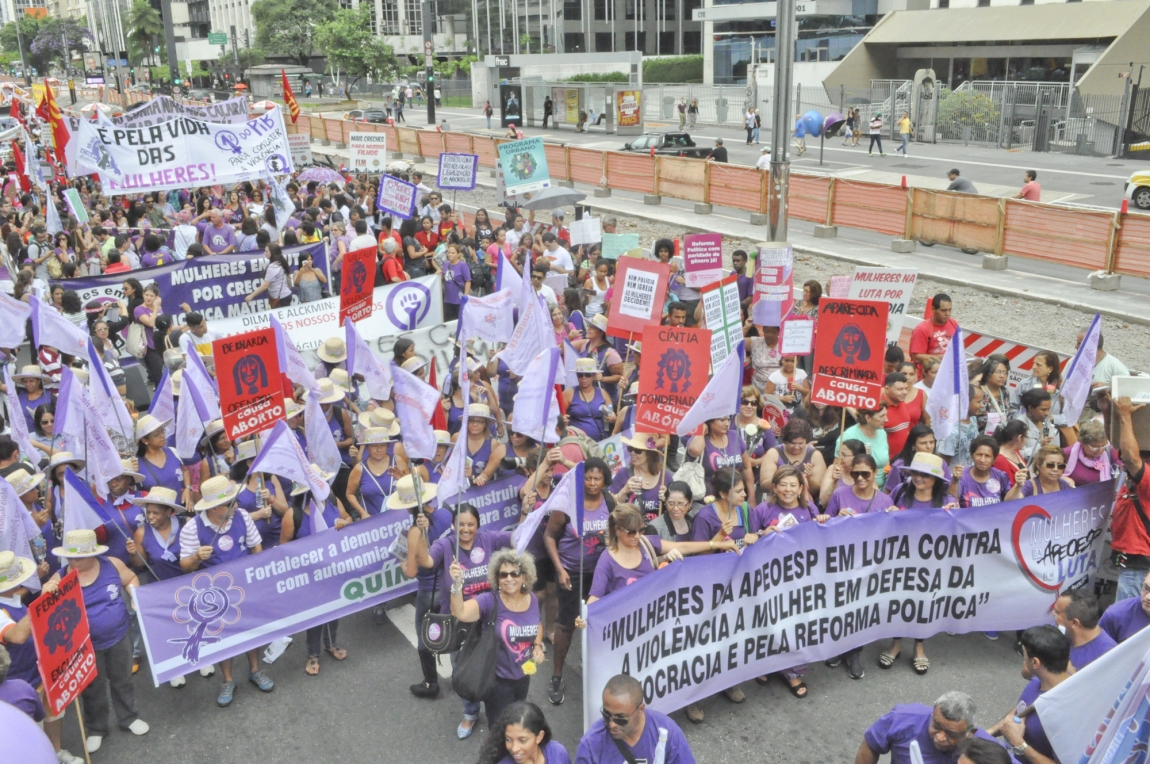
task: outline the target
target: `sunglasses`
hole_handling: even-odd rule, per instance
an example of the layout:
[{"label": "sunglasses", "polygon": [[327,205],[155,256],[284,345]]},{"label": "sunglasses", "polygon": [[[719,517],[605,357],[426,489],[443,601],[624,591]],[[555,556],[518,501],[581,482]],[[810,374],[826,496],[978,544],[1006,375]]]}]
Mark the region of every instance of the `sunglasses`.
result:
[{"label": "sunglasses", "polygon": [[575,374],[578,377],[593,377],[597,375],[597,372],[579,372]]},{"label": "sunglasses", "polygon": [[757,405],[758,402],[754,399],[744,399],[741,401],[742,405]]},{"label": "sunglasses", "polygon": [[503,580],[509,578],[519,578],[523,576],[522,571],[518,570],[513,571],[499,571],[498,576],[498,580]]},{"label": "sunglasses", "polygon": [[637,536],[641,533],[641,529],[634,529],[618,528],[619,532],[628,536]]},{"label": "sunglasses", "polygon": [[1046,462],[1042,465],[1047,469],[1051,469],[1061,471],[1065,470],[1066,466],[1064,463],[1050,462]]},{"label": "sunglasses", "polygon": [[632,446],[628,446],[627,451],[634,454],[640,454],[644,452],[644,449],[638,448]]},{"label": "sunglasses", "polygon": [[618,714],[612,714],[601,707],[600,712],[603,719],[606,724],[613,724],[619,727],[624,727],[628,725],[634,715],[634,711],[630,714],[626,715]]},{"label": "sunglasses", "polygon": [[852,478],[856,480],[861,479],[868,479],[872,477],[874,473],[870,471],[852,471],[849,473]]}]

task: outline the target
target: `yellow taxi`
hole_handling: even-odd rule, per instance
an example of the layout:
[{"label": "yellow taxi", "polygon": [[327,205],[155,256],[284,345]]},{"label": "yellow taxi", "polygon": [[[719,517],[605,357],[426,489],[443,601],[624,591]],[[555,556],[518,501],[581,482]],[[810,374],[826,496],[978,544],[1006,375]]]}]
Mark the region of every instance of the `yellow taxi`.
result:
[{"label": "yellow taxi", "polygon": [[1126,183],[1125,192],[1126,198],[1130,200],[1131,206],[1141,211],[1150,212],[1150,170],[1144,170],[1133,173]]}]

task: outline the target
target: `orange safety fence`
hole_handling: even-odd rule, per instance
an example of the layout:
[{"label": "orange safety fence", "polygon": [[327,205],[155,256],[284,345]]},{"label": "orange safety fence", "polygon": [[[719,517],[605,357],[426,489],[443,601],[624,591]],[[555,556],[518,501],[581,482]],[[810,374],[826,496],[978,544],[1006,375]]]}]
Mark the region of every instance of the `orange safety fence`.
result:
[{"label": "orange safety fence", "polygon": [[[830,224],[830,216],[828,210],[828,202],[834,181],[830,178],[817,176],[807,176],[792,174],[789,179],[787,210],[788,216],[821,224]],[[767,190],[769,197],[772,193],[768,180]]]},{"label": "orange safety fence", "polygon": [[310,120],[309,131],[310,129],[310,136],[312,140],[318,140],[322,141],[326,140],[326,134],[324,128],[324,118],[312,117]]},{"label": "orange safety fence", "polygon": [[1120,217],[1120,226],[1115,244],[1115,261],[1109,271],[1146,277],[1150,277],[1150,215],[1126,215]]},{"label": "orange safety fence", "polygon": [[603,152],[597,150],[569,147],[570,177],[572,181],[585,183],[599,187],[605,175],[605,155],[609,152]]},{"label": "orange safety fence", "polygon": [[554,180],[569,180],[567,152],[565,147],[552,144],[545,144],[545,153],[548,165],[549,175]]},{"label": "orange safety fence", "polygon": [[1105,269],[1108,263],[1114,217],[1113,213],[1066,209],[1018,200],[1007,200],[1003,233],[1002,254],[1025,257],[1093,270]]},{"label": "orange safety fence", "polygon": [[397,151],[401,152],[406,156],[419,156],[419,145],[417,135],[418,131],[411,128],[396,128],[397,134]]},{"label": "orange safety fence", "polygon": [[497,144],[495,140],[491,138],[475,136],[473,140],[473,150],[479,157],[479,165],[486,168],[494,169],[498,159]]},{"label": "orange safety fence", "polygon": [[343,139],[343,120],[338,120],[324,119],[323,122],[326,139],[332,142],[339,143],[345,143]]},{"label": "orange safety fence", "polygon": [[429,160],[436,158],[443,152],[443,138],[442,134],[436,131],[428,130],[416,131],[417,140],[419,147],[419,155]]},{"label": "orange safety fence", "polygon": [[444,139],[445,150],[449,153],[466,153],[473,154],[471,136],[466,134],[454,133],[445,133]]},{"label": "orange safety fence", "polygon": [[654,171],[655,161],[654,157],[647,155],[640,155],[617,152],[605,152],[607,185],[612,188],[647,194],[654,194]]},{"label": "orange safety fence", "polygon": [[705,201],[706,163],[698,160],[668,156],[657,156],[656,161],[656,194],[700,203]]},{"label": "orange safety fence", "polygon": [[708,203],[731,207],[765,214],[767,209],[764,180],[766,174],[755,168],[719,163],[709,163]]},{"label": "orange safety fence", "polygon": [[907,190],[900,187],[882,184],[835,179],[832,224],[864,229],[899,236],[905,235],[908,199]]},{"label": "orange safety fence", "polygon": [[910,238],[929,243],[941,243],[967,249],[976,249],[986,252],[994,252],[997,244],[1000,203],[998,199],[954,192],[936,191],[917,188],[913,190],[913,200]]}]

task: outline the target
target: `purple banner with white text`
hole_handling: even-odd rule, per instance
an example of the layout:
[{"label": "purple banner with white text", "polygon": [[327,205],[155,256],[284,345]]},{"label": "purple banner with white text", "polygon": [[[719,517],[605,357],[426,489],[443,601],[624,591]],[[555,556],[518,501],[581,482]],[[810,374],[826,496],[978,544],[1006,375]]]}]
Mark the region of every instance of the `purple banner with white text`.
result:
[{"label": "purple banner with white text", "polygon": [[[155,685],[279,639],[377,605],[415,591],[417,582],[403,575],[401,563],[390,551],[395,539],[409,528],[413,517],[408,510],[389,510],[357,522],[337,531],[332,529],[204,570],[139,587],[133,593]],[[525,479],[513,476],[464,491],[459,498],[480,510],[482,530],[499,530],[515,524],[519,514],[519,489]]]}]

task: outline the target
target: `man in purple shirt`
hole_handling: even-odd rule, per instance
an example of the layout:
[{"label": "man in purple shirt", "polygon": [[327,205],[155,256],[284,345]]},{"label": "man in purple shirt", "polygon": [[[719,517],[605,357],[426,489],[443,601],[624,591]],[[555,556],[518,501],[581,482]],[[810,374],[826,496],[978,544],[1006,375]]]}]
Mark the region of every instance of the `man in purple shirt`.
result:
[{"label": "man in purple shirt", "polygon": [[219,210],[212,210],[209,214],[209,225],[202,230],[202,243],[208,254],[225,254],[234,250],[236,245],[234,228],[225,223]]},{"label": "man in purple shirt", "polygon": [[1114,639],[1098,625],[1100,610],[1097,598],[1093,592],[1084,587],[1062,593],[1055,602],[1054,613],[1056,624],[1063,629],[1071,644],[1070,661],[1076,670],[1081,670],[1117,645]]},{"label": "man in purple shirt", "polygon": [[11,666],[10,655],[4,646],[0,644],[0,702],[4,702],[14,706],[29,716],[34,721],[38,723],[44,720],[46,714],[41,700],[37,691],[27,681],[17,678],[8,678],[8,672]]},{"label": "man in purple shirt", "polygon": [[1054,626],[1047,624],[1026,629],[1020,637],[1023,653],[1022,677],[1029,680],[1015,707],[997,724],[988,730],[990,734],[1004,737],[1011,749],[1011,753],[1020,761],[1029,764],[1059,764],[1038,714],[1031,709],[1038,697],[1069,678],[1070,640]]},{"label": "man in purple shirt", "polygon": [[664,714],[646,708],[641,685],[636,678],[620,673],[609,680],[602,694],[601,718],[595,721],[579,743],[575,764],[624,764],[629,760],[624,751],[630,752],[630,760],[638,762],[662,762],[666,764],[695,764],[695,759],[681,730],[676,723]]},{"label": "man in purple shirt", "polygon": [[950,691],[936,700],[933,708],[922,704],[899,704],[874,723],[867,731],[856,755],[855,764],[877,764],[881,755],[890,753],[890,764],[912,764],[912,747],[917,747],[923,764],[954,764],[958,761],[960,744],[975,736],[993,741],[985,732],[978,730],[974,722],[975,706],[973,699],[964,692]]},{"label": "man in purple shirt", "polygon": [[1102,616],[1099,623],[1102,629],[1119,644],[1150,625],[1150,572],[1141,582],[1140,597],[1121,600],[1111,605]]}]

